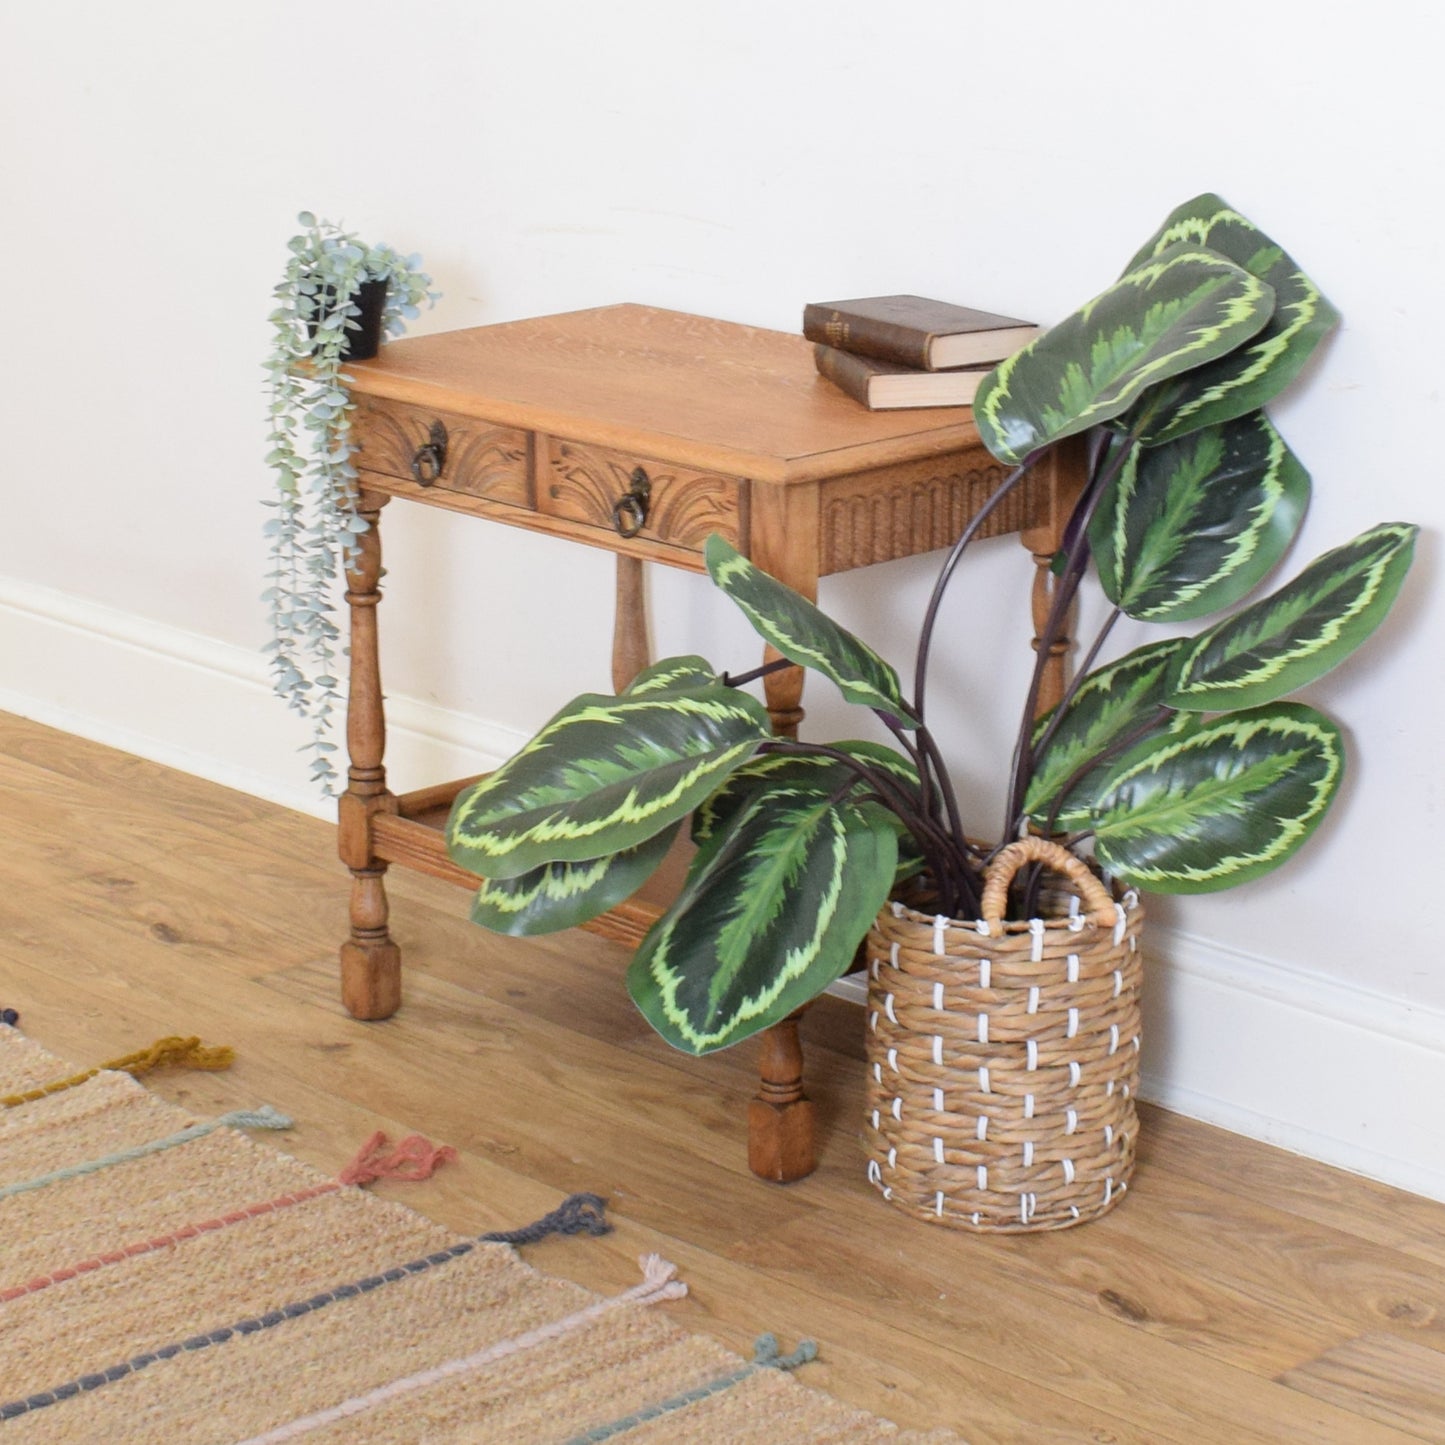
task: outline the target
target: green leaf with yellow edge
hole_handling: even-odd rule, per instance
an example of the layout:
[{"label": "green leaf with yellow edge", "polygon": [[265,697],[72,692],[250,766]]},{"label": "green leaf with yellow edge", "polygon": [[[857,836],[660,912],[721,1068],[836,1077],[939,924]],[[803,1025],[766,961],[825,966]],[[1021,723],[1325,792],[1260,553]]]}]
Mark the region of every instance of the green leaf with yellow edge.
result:
[{"label": "green leaf with yellow edge", "polygon": [[990,453],[1009,464],[1018,464],[1037,449],[1123,415],[1148,388],[1235,350],[1265,325],[1275,306],[1271,287],[1219,254],[1182,244],[1168,249],[1127,273],[1117,283],[998,366],[982,382],[973,402],[973,418]]},{"label": "green leaf with yellow edge", "polygon": [[[1171,639],[1140,647],[1114,662],[1089,674],[1079,687],[1052,736],[1037,759],[1023,805],[1031,821],[1044,827],[1058,802],[1055,822],[1061,828],[1081,828],[1094,787],[1109,765],[1104,762],[1076,779],[1062,800],[1058,795],[1091,761],[1122,740],[1160,710],[1171,659],[1184,644],[1184,639]],[[1053,724],[1055,714],[1052,710],[1035,725],[1035,741]]]},{"label": "green leaf with yellow edge", "polygon": [[548,863],[516,878],[483,880],[472,901],[471,920],[493,931],[514,936],[533,936],[559,931],[591,920],[632,895],[654,873],[671,846],[682,824],[678,821],[638,846],[590,860]]},{"label": "green leaf with yellow edge", "polygon": [[705,558],[712,581],[738,605],[760,636],[789,661],[822,673],[837,685],[846,700],[890,714],[909,728],[919,725],[902,699],[901,687],[896,671],[865,643],[841,627],[801,595],[754,565],[718,534],[712,534],[705,544]]},{"label": "green leaf with yellow edge", "polygon": [[1203,426],[1223,422],[1261,408],[1292,381],[1340,316],[1314,283],[1276,243],[1217,195],[1203,194],[1177,208],[1129,264],[1129,270],[1179,244],[1200,245],[1225,256],[1269,285],[1275,295],[1275,308],[1266,325],[1243,346],[1146,393],[1125,424],[1147,445],[1157,445]]},{"label": "green leaf with yellow edge", "polygon": [[1159,622],[1189,621],[1240,602],[1277,564],[1298,532],[1309,498],[1309,477],[1262,411],[1202,429],[1159,447],[1133,447],[1124,466],[1106,490],[1089,525],[1089,537],[1102,587],[1109,601],[1133,618]]},{"label": "green leaf with yellow edge", "polygon": [[700,847],[678,900],[654,925],[635,955],[628,973],[628,990],[642,1013],[667,1042],[686,1053],[703,1054],[730,1046],[778,1022],[818,994],[850,967],[861,939],[893,886],[897,862],[895,820],[881,806],[820,798],[812,789],[775,789],[749,803]]},{"label": "green leaf with yellow edge", "polygon": [[454,862],[483,878],[514,878],[551,862],[582,862],[638,846],[693,810],[772,735],[769,716],[760,703],[740,690],[713,683],[633,696],[584,695],[570,703],[511,760],[458,796],[447,824],[448,851]]},{"label": "green leaf with yellow edge", "polygon": [[1208,719],[1193,718],[1180,728],[1143,742],[1112,765],[1089,812],[1099,864],[1116,877],[1143,890],[1173,894],[1205,893],[1229,888],[1266,874],[1292,857],[1316,828],[1337,791],[1344,769],[1343,742],[1335,725],[1309,707],[1282,702]]},{"label": "green leaf with yellow edge", "polygon": [[1229,616],[1195,638],[1174,660],[1163,701],[1167,706],[1194,711],[1214,711],[1262,704],[1312,682],[1346,659],[1385,619],[1411,564],[1417,525],[1384,523],[1321,555],[1292,581],[1270,595]]}]

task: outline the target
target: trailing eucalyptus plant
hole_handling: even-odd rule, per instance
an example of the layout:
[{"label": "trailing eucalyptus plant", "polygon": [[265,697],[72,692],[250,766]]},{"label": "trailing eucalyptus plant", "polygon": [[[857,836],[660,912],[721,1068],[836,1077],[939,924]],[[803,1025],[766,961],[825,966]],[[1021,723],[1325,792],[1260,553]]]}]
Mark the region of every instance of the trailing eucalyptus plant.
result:
[{"label": "trailing eucalyptus plant", "polygon": [[386,287],[380,325],[385,335],[396,335],[435,298],[418,256],[404,257],[386,245],[368,246],[350,233],[303,211],[297,219],[304,230],[289,241],[286,269],[273,294],[272,343],[266,362],[269,419],[267,464],[274,473],[276,496],[263,504],[275,510],[262,528],[269,541],[268,584],[261,597],[268,607],[271,638],[266,645],[275,692],[311,723],[312,779],[330,794],[338,777],[329,757],[336,747],[327,737],[340,699],[338,672],[339,630],[332,617],[336,582],[367,526],[356,510],[356,471],[351,461],[350,402],[343,369],[362,316],[358,296],[369,282]]},{"label": "trailing eucalyptus plant", "polygon": [[[1216,196],[1202,195],[1176,210],[1109,289],[994,370],[977,393],[973,415],[989,451],[1013,468],[947,556],[924,618],[911,697],[888,662],[714,535],[705,546],[710,576],[786,661],[817,670],[885,723],[897,748],[850,740],[827,746],[773,737],[765,709],[730,678],[697,656],[655,664],[617,696],[585,695],[568,704],[506,765],[458,797],[447,827],[452,858],[483,878],[471,916],[499,932],[541,933],[587,920],[631,894],[659,862],[688,816],[697,851],[680,895],[636,950],[627,982],[638,1007],[670,1044],[696,1054],[727,1046],[783,1018],[846,971],[873,916],[900,882],[921,874],[935,911],[975,918],[990,850],[968,831],[926,716],[926,682],[939,602],[979,524],[1060,441],[1087,446],[1090,472],[1055,564],[1053,600],[1015,746],[1001,843],[1031,829],[1053,834],[1127,884],[1159,893],[1208,892],[1257,878],[1290,858],[1315,829],[1339,786],[1344,762],[1340,731],[1315,709],[1283,697],[1338,665],[1386,616],[1410,563],[1416,527],[1386,522],[1319,557],[1277,591],[1245,604],[1289,548],[1305,512],[1310,479],[1260,408],[1293,378],[1338,316],[1316,287],[1278,246]],[[1035,722],[1042,667],[1092,560],[1111,611],[1058,706]],[[1097,666],[1104,641],[1120,615],[1172,625],[1215,617],[1197,632],[1150,643]],[[1036,879],[1015,890],[1012,917],[1032,916]]]}]

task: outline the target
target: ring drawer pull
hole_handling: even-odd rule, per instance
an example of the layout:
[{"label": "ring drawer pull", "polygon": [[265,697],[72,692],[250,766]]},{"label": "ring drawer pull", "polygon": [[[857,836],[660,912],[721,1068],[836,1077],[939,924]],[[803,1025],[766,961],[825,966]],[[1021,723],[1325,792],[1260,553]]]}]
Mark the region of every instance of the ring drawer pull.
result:
[{"label": "ring drawer pull", "polygon": [[411,474],[420,486],[430,486],[441,478],[445,463],[448,439],[446,429],[442,422],[438,420],[432,423],[429,434],[429,440],[416,450],[410,465]]},{"label": "ring drawer pull", "polygon": [[647,520],[650,502],[651,482],[644,469],[639,465],[631,474],[629,490],[622,494],[613,505],[612,514],[615,529],[622,538],[631,538],[639,535]]}]

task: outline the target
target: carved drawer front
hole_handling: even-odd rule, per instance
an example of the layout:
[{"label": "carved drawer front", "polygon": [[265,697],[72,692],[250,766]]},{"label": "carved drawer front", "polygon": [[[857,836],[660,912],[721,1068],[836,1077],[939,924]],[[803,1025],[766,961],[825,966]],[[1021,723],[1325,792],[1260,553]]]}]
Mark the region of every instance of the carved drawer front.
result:
[{"label": "carved drawer front", "polygon": [[359,446],[358,467],[442,491],[459,492],[526,507],[531,507],[527,432],[470,417],[360,395],[352,417],[353,441]]},{"label": "carved drawer front", "polygon": [[738,548],[746,550],[745,486],[738,478],[675,466],[668,462],[545,436],[539,469],[537,511],[595,527],[615,538],[621,537],[699,553],[709,535],[717,531]]}]

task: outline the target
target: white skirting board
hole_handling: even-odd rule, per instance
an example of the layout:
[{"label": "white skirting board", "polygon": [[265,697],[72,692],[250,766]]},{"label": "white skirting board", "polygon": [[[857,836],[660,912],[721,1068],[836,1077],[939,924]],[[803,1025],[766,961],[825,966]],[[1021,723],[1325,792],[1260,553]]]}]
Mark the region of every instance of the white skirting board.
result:
[{"label": "white skirting board", "polygon": [[[1178,931],[1152,927],[1148,932],[1142,1094],[1167,1108],[1429,1197],[1445,1200],[1445,1135],[1437,1109],[1445,1093],[1445,1016]],[[308,734],[272,694],[261,655],[38,586],[0,579],[0,708],[318,816],[331,817],[335,808],[308,789],[302,747]],[[516,731],[408,698],[390,697],[387,703],[389,772],[405,788],[493,768],[526,740]]]}]

